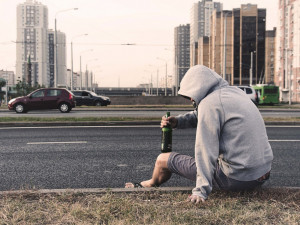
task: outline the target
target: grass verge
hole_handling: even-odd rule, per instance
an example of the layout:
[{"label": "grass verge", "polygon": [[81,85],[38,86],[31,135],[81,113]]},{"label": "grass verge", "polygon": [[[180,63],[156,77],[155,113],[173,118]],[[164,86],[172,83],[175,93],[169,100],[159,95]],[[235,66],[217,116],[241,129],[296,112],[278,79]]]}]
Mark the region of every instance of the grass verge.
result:
[{"label": "grass verge", "polygon": [[167,224],[243,224],[300,224],[300,190],[284,189],[263,189],[245,193],[229,193],[216,191],[211,194],[209,200],[199,205],[195,205],[185,201],[189,194],[180,192],[166,193],[159,192],[129,193],[83,194],[45,194],[6,196],[0,196],[0,224]]},{"label": "grass verge", "polygon": [[[162,117],[77,117],[52,117],[54,118],[48,117],[0,117],[0,122],[108,122],[129,121],[160,121]],[[266,122],[278,121],[293,122],[298,122],[300,121],[300,117],[265,117],[264,120]]]}]

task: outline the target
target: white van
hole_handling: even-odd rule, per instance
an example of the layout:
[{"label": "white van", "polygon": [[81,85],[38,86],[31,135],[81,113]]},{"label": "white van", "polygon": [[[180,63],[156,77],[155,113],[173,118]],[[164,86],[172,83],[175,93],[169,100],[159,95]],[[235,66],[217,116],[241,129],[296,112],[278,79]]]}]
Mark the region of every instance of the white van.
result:
[{"label": "white van", "polygon": [[250,98],[253,102],[254,104],[258,104],[259,97],[257,93],[256,92],[253,87],[249,86],[236,86],[245,92]]}]

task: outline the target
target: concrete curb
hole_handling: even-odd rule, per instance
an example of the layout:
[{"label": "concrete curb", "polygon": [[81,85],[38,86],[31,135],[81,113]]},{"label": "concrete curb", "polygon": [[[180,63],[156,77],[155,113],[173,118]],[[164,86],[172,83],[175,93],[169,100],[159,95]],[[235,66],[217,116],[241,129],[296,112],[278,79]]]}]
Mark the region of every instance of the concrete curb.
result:
[{"label": "concrete curb", "polygon": [[160,187],[156,188],[98,188],[76,189],[46,189],[30,190],[26,190],[4,191],[0,191],[0,196],[7,195],[31,195],[50,194],[76,194],[80,193],[85,194],[95,194],[116,193],[134,193],[141,192],[139,193],[150,192],[189,192],[194,188],[190,187]]},{"label": "concrete curb", "polygon": [[[134,193],[157,192],[162,192],[166,193],[171,192],[178,192],[189,193],[192,191],[193,187],[160,187],[156,188],[98,188],[76,189],[48,189],[30,190],[26,190],[4,191],[0,191],[0,196],[5,196],[28,195],[37,195],[58,194],[95,194],[118,193]],[[300,187],[264,187],[261,189],[266,190],[273,190],[280,189],[293,190],[300,191]]]},{"label": "concrete curb", "polygon": [[[102,108],[104,107],[98,108],[73,108],[72,111],[99,111],[97,112],[106,111],[164,111],[168,110],[175,111],[191,111],[195,109],[191,107],[184,107],[180,108],[168,107],[167,106],[163,108],[157,107],[159,108],[133,108],[135,107],[129,108]],[[269,108],[260,108],[259,111],[264,112],[274,112],[278,111],[299,112],[300,114],[300,108],[273,108],[275,109]],[[10,112],[8,109],[0,109],[0,113],[3,112]],[[14,113],[12,110],[11,112]]]}]

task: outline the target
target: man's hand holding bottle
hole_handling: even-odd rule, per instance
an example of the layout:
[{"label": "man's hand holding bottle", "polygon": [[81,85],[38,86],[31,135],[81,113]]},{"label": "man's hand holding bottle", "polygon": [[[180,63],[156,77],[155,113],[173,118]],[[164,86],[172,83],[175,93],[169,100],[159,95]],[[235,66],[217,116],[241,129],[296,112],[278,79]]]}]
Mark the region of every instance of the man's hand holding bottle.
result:
[{"label": "man's hand holding bottle", "polygon": [[167,118],[164,116],[162,118],[160,127],[162,128],[168,126],[166,125],[170,125],[172,128],[176,128],[177,126],[177,122],[178,122],[176,118],[177,117],[171,116]]}]

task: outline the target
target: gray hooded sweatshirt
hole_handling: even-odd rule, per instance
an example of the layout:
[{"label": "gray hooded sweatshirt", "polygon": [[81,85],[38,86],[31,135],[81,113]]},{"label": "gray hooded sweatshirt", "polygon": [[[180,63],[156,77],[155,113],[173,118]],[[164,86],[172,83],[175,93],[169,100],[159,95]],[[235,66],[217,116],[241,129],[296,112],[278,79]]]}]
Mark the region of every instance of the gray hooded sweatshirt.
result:
[{"label": "gray hooded sweatshirt", "polygon": [[273,159],[273,155],[266,132],[264,122],[259,111],[246,94],[237,87],[231,86],[215,72],[204,66],[198,65],[189,69],[181,81],[179,94],[186,97],[192,98],[198,106],[198,110],[177,116],[178,121],[177,128],[186,128],[197,127],[196,131],[195,152],[195,159],[197,170],[196,186],[193,190],[193,194],[200,196],[205,199],[207,198],[212,189],[212,181],[217,163],[219,163],[221,169],[226,176],[233,179],[241,181],[252,181],[259,178],[271,170],[271,164]]}]

